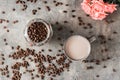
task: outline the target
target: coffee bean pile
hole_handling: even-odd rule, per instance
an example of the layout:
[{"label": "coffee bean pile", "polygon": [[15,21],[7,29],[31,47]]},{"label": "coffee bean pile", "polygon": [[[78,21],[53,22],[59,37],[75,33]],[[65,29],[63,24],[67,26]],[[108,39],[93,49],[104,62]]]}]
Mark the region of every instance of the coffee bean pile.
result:
[{"label": "coffee bean pile", "polygon": [[13,73],[12,80],[20,80],[22,75],[19,71],[15,70],[13,70]]},{"label": "coffee bean pile", "polygon": [[[71,60],[67,59],[67,58],[64,54],[64,53],[59,54],[61,53],[54,55],[56,56],[46,55],[42,54],[41,51],[37,52],[36,53],[34,49],[30,49],[28,48],[25,50],[24,50],[20,48],[19,49],[19,50],[10,55],[9,54],[9,58],[13,58],[11,59],[16,60],[16,61],[13,65],[12,64],[11,69],[14,75],[12,76],[12,80],[20,80],[22,75],[26,74],[25,73],[29,73],[32,74],[31,77],[32,75],[31,79],[34,80],[34,78],[39,78],[39,76],[42,80],[43,79],[47,76],[48,76],[53,79],[53,78],[57,78],[56,77],[61,75],[63,72],[67,70],[68,71],[69,71],[70,65],[72,62]],[[33,62],[35,66],[33,69],[28,68],[31,66],[30,63]],[[25,69],[24,73],[22,73],[20,71],[21,68],[25,68]],[[17,60],[20,60],[21,58],[22,62],[20,62],[18,61],[17,63]],[[35,73],[33,72],[37,72],[37,74]],[[35,75],[37,76],[32,76]],[[46,64],[48,65],[45,65]]]},{"label": "coffee bean pile", "polygon": [[29,26],[28,31],[28,35],[30,39],[34,42],[38,42],[37,43],[42,41],[46,39],[48,32],[47,28],[45,24],[41,22],[34,22]]},{"label": "coffee bean pile", "polygon": [[0,72],[2,76],[10,77],[9,76],[9,74],[8,65],[4,66],[6,67],[0,68]]}]

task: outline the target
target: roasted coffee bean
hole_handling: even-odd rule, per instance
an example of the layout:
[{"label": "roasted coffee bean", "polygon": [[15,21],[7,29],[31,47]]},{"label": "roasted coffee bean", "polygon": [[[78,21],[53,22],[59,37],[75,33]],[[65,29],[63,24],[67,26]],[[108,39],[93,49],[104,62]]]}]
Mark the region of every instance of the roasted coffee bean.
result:
[{"label": "roasted coffee bean", "polygon": [[31,24],[28,29],[28,35],[30,39],[34,42],[37,42],[38,43],[46,39],[47,35],[48,32],[46,31],[48,31],[45,24],[44,24],[40,22],[35,22]]}]

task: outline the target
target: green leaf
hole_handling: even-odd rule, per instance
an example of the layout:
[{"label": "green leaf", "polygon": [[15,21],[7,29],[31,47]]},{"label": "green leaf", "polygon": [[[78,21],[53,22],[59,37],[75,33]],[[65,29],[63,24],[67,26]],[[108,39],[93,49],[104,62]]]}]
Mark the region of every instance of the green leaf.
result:
[{"label": "green leaf", "polygon": [[120,0],[117,1],[120,2]]}]

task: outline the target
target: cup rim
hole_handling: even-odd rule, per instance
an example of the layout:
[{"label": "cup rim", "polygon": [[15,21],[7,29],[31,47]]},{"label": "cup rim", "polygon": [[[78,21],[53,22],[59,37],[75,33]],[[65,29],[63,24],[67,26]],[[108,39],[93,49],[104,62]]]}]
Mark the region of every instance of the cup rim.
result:
[{"label": "cup rim", "polygon": [[[89,40],[87,38],[80,35],[74,35],[70,36],[64,43],[63,48],[64,53],[66,56],[68,58],[73,61],[82,61],[86,59],[90,54],[91,50],[91,44]],[[88,47],[90,47],[88,55],[86,57],[79,59],[72,59],[67,53],[65,49],[66,42],[67,42],[69,38],[73,37],[74,36],[79,36],[85,39],[89,42],[90,46]]]},{"label": "cup rim", "polygon": [[[36,46],[43,45],[45,43],[47,43],[53,35],[53,32],[51,24],[47,22],[40,18],[35,18],[31,20],[27,23],[27,24],[24,31],[24,36],[26,40],[34,45],[38,45]],[[46,39],[42,41],[37,43],[37,42],[32,41],[29,37],[27,32],[29,27],[32,23],[34,23],[35,22],[42,22],[46,27],[48,31]]]}]

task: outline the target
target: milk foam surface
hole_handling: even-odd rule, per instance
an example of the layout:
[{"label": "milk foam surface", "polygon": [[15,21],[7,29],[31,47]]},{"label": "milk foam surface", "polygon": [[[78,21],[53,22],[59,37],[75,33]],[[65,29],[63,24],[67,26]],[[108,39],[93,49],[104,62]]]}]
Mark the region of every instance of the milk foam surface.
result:
[{"label": "milk foam surface", "polygon": [[90,53],[91,47],[89,41],[85,38],[81,36],[77,35],[75,36],[73,36],[68,39],[65,45],[65,51],[67,55],[71,58],[75,60],[82,59],[88,57],[89,53]]}]

